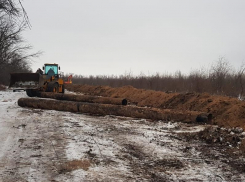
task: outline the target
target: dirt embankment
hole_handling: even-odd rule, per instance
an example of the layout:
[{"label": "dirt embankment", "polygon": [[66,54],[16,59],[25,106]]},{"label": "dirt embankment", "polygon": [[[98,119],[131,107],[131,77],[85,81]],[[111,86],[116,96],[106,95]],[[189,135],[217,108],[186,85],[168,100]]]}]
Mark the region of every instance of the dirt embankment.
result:
[{"label": "dirt embankment", "polygon": [[113,88],[106,86],[101,86],[79,85],[72,84],[70,85],[66,85],[67,89],[75,92],[79,92],[90,95],[94,95],[107,97],[120,98],[125,98],[132,104],[142,107],[151,107],[163,109],[171,109],[178,110],[184,112],[190,111],[194,111],[206,113],[212,113],[213,117],[212,123],[220,126],[229,127],[241,127],[245,130],[245,102],[239,100],[235,98],[228,97],[215,95],[211,95],[206,93],[201,94],[193,93],[188,93],[184,94],[178,93],[169,93],[157,91],[138,89],[131,86],[126,86],[118,88]]}]

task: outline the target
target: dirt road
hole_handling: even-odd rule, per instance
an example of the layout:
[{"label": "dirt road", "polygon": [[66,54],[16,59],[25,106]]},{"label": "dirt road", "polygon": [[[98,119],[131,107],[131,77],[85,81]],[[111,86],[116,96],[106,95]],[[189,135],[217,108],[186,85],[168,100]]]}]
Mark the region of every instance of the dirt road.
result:
[{"label": "dirt road", "polygon": [[178,133],[191,133],[200,131],[208,126],[159,121],[157,122],[152,122],[145,120],[136,120],[132,118],[109,116],[104,117],[70,113],[68,112],[49,111],[33,109],[20,108],[16,103],[19,97],[26,97],[24,92],[14,93],[10,91],[1,91],[0,94],[0,170],[0,181],[79,181],[189,181],[245,181],[244,157],[238,156],[236,158],[226,155],[223,147],[216,145],[210,145],[198,140],[187,140]]}]

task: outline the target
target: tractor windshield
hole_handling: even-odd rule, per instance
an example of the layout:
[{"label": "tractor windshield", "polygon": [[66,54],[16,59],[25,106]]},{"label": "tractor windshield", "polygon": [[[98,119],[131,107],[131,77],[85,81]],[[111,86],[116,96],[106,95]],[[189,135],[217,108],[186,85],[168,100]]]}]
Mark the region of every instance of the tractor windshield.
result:
[{"label": "tractor windshield", "polygon": [[58,65],[45,65],[45,74],[52,76],[54,75],[58,75]]}]

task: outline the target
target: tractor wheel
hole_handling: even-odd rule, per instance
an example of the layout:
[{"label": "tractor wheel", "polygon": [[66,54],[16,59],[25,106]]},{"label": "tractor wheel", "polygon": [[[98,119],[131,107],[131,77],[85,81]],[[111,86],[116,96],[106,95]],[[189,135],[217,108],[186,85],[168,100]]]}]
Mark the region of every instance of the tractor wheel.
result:
[{"label": "tractor wheel", "polygon": [[52,87],[52,92],[57,93],[59,93],[59,87],[58,83],[54,83]]},{"label": "tractor wheel", "polygon": [[48,83],[46,91],[49,92],[51,92],[58,93],[59,89],[59,87],[58,83]]},{"label": "tractor wheel", "polygon": [[52,92],[53,83],[51,83],[49,82],[47,86],[46,92]]},{"label": "tractor wheel", "polygon": [[65,88],[63,83],[62,88],[62,92],[64,95],[65,91]]},{"label": "tractor wheel", "polygon": [[33,97],[37,96],[37,94],[35,90],[30,89],[26,89],[26,93],[29,97]]}]

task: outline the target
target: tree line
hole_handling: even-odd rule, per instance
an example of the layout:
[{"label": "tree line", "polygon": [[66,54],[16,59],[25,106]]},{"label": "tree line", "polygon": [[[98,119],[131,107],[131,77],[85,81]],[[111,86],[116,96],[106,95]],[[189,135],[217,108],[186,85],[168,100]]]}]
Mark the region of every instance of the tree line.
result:
[{"label": "tree line", "polygon": [[147,89],[159,91],[172,92],[186,93],[191,92],[200,93],[204,93],[204,92],[212,94],[225,95],[229,96],[242,98],[244,94],[245,82],[245,74],[244,76],[245,65],[242,65],[239,70],[234,70],[229,62],[224,59],[225,58],[221,58],[216,62],[208,69],[203,68],[198,70],[193,71],[187,75],[181,73],[181,71],[178,71],[173,74],[163,74],[157,73],[153,75],[147,76],[143,74],[136,76],[129,73],[124,75],[114,76],[108,76],[104,75],[98,76],[93,76],[73,75],[73,80],[71,81],[75,84],[102,85],[105,85],[113,87],[119,87],[127,85],[130,85],[136,88],[143,89]]}]

